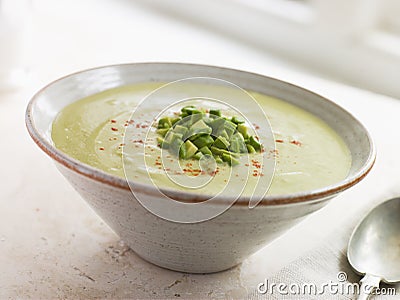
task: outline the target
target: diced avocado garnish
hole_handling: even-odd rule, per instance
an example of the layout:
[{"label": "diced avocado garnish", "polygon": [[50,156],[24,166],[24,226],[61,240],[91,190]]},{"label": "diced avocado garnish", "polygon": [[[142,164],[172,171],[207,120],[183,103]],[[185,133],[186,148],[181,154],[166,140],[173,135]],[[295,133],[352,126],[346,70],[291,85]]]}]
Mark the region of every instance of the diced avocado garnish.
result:
[{"label": "diced avocado garnish", "polygon": [[240,153],[244,153],[248,152],[247,149],[245,141],[241,133],[240,132],[236,132],[236,133],[232,135],[231,140],[230,150],[233,152]]},{"label": "diced avocado garnish", "polygon": [[226,139],[226,140],[230,140],[230,138],[226,130],[222,128],[223,129],[219,131],[217,135],[218,137],[222,137]]},{"label": "diced avocado garnish", "polygon": [[221,117],[221,110],[214,109],[210,109],[209,112],[210,115],[214,115],[216,116]]},{"label": "diced avocado garnish", "polygon": [[188,130],[185,126],[179,125],[175,125],[173,129],[174,132],[177,133],[184,135],[188,132]]},{"label": "diced avocado garnish", "polygon": [[224,149],[220,149],[212,146],[211,148],[211,152],[216,155],[229,154],[236,157],[238,157],[241,155],[238,153],[234,153]]},{"label": "diced avocado garnish", "polygon": [[165,137],[165,136],[169,130],[169,128],[160,128],[159,130],[158,128],[156,132],[163,137]]},{"label": "diced avocado garnish", "polygon": [[168,149],[171,149],[173,154],[177,154],[180,153],[181,145],[182,147],[183,141],[181,139],[177,138],[178,139],[174,139],[170,144],[169,142],[169,146]]},{"label": "diced avocado garnish", "polygon": [[216,163],[218,164],[222,164],[224,162],[221,158],[220,156],[216,156],[215,159]]},{"label": "diced avocado garnish", "polygon": [[233,157],[231,154],[223,153],[222,156],[222,160],[229,163],[232,166],[238,165],[240,163],[238,159]]},{"label": "diced avocado garnish", "polygon": [[242,134],[242,135],[245,139],[248,138],[247,128],[246,125],[242,124],[238,124],[237,128],[238,132]]},{"label": "diced avocado garnish", "polygon": [[180,149],[179,156],[180,158],[184,159],[188,159],[194,156],[198,149],[190,140],[187,140],[187,141],[183,143]]},{"label": "diced avocado garnish", "polygon": [[186,106],[181,109],[182,114],[183,113],[186,113],[188,115],[192,114],[193,110],[196,110],[195,106],[191,105],[187,106]]},{"label": "diced avocado garnish", "polygon": [[157,142],[160,147],[164,149],[167,149],[169,145],[162,137],[157,137]]},{"label": "diced avocado garnish", "polygon": [[175,140],[182,140],[183,136],[182,134],[174,132],[175,131],[171,130],[166,134],[165,139],[165,141],[170,144]]},{"label": "diced avocado garnish", "polygon": [[199,151],[205,155],[212,155],[212,153],[210,149],[211,148],[209,148],[206,146],[199,148]]},{"label": "diced avocado garnish", "polygon": [[200,160],[201,158],[204,154],[201,152],[196,152],[194,156],[193,154],[193,159]]},{"label": "diced avocado garnish", "polygon": [[192,125],[190,127],[188,131],[183,138],[188,139],[194,140],[198,137],[202,135],[209,135],[212,133],[212,129],[202,120],[200,120],[198,121]]},{"label": "diced avocado garnish", "polygon": [[205,146],[209,146],[214,143],[214,139],[209,135],[200,135],[192,142],[199,148],[201,148]]},{"label": "diced avocado garnish", "polygon": [[220,155],[224,154],[223,153],[223,149],[222,149],[212,146],[210,149],[213,154],[217,156]]},{"label": "diced avocado garnish", "polygon": [[249,144],[245,145],[247,146],[248,153],[250,153],[251,154],[256,152],[256,151],[253,146],[252,146]]},{"label": "diced avocado garnish", "polygon": [[249,144],[257,151],[261,151],[261,145],[258,141],[254,136],[250,136],[249,140]]},{"label": "diced avocado garnish", "polygon": [[203,119],[204,115],[204,114],[199,111],[198,113],[195,113],[190,116],[190,120],[189,117],[187,118],[189,119],[188,122],[189,125],[193,125],[194,124],[198,121]]},{"label": "diced avocado garnish", "polygon": [[207,125],[203,120],[199,120],[191,126],[190,129],[192,131],[196,134],[211,134],[212,130],[212,128]]},{"label": "diced avocado garnish", "polygon": [[231,138],[232,140],[236,140],[244,142],[245,140],[243,136],[240,132],[236,131],[238,132],[235,132],[235,134],[233,134]]},{"label": "diced avocado garnish", "polygon": [[157,126],[157,131],[158,135],[157,140],[158,146],[168,150],[182,159],[201,159],[204,155],[213,156],[217,164],[226,163],[232,166],[238,165],[240,163],[239,159],[241,154],[261,152],[262,146],[256,137],[249,135],[247,127],[244,120],[238,116],[228,117],[222,116],[221,110],[211,108],[207,114],[205,109],[200,109],[190,105],[182,108],[179,116],[170,117],[166,116],[159,119]]},{"label": "diced avocado garnish", "polygon": [[161,118],[158,122],[158,126],[159,130],[161,128],[168,128],[172,127],[172,125],[171,118],[169,117],[165,117]]},{"label": "diced avocado garnish", "polygon": [[231,143],[229,147],[229,150],[236,153],[240,153],[241,152],[240,149],[240,142],[238,140],[234,140],[232,141],[231,142]]},{"label": "diced avocado garnish", "polygon": [[225,121],[224,119],[219,117],[219,118],[214,119],[210,124],[212,128],[212,132],[215,136],[221,129],[223,129]]},{"label": "diced avocado garnish", "polygon": [[230,144],[230,142],[224,137],[220,136],[214,141],[213,146],[220,149],[228,149],[228,148]]},{"label": "diced avocado garnish", "polygon": [[179,121],[180,121],[180,118],[172,118],[171,121],[172,126],[173,125]]},{"label": "diced avocado garnish", "polygon": [[231,119],[231,123],[232,122],[236,124],[241,124],[245,123],[245,121],[239,117],[235,116],[234,115]]}]

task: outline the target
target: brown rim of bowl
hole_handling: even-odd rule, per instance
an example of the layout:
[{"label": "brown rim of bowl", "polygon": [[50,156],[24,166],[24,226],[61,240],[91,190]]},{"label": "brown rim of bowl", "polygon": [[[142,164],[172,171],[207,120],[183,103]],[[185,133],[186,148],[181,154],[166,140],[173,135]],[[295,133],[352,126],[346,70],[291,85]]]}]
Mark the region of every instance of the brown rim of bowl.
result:
[{"label": "brown rim of bowl", "polygon": [[[82,73],[98,69],[128,65],[185,65],[194,67],[198,66],[230,71],[240,72],[257,76],[261,76],[267,79],[276,81],[302,90],[315,95],[335,106],[351,117],[366,133],[370,147],[368,158],[362,167],[354,174],[335,184],[319,189],[298,193],[266,196],[258,205],[269,206],[299,204],[305,202],[310,204],[314,202],[320,202],[345,190],[359,182],[369,173],[375,162],[376,156],[376,151],[375,146],[370,135],[366,129],[353,115],[330,100],[318,94],[306,89],[290,83],[274,78],[251,72],[228,68],[208,65],[184,63],[162,62],[145,62],[143,63],[133,63],[110,65],[82,70],[62,77],[49,83],[37,92],[30,101],[27,107],[25,118],[26,126],[31,137],[38,146],[48,155],[53,159],[62,165],[75,172],[91,179],[120,189],[131,190],[128,181],[122,178],[112,175],[83,163],[67,155],[46,140],[39,132],[36,128],[32,115],[34,105],[41,94],[50,86],[66,78]],[[175,200],[190,203],[200,202],[209,199],[210,195],[202,195],[169,189],[159,189],[164,193]],[[135,183],[136,192],[142,192],[147,194],[158,195],[158,189],[150,185]],[[240,196],[234,205],[237,206],[247,206],[249,202],[249,197]],[[225,197],[220,197],[221,205],[224,201],[230,201]]]}]

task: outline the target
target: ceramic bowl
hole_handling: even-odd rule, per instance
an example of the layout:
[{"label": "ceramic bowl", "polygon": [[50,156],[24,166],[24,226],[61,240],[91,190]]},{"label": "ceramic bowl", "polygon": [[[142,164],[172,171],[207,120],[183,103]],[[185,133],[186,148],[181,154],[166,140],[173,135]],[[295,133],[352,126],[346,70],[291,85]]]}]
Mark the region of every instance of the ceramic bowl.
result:
[{"label": "ceramic bowl", "polygon": [[[142,258],[159,266],[178,271],[197,273],[217,272],[233,267],[286,231],[307,216],[327,204],[328,200],[360,181],[370,171],[375,159],[375,148],[367,131],[353,116],[337,105],[321,96],[302,88],[279,80],[248,72],[212,66],[172,63],[140,63],[108,66],[82,71],[59,79],[40,90],[29,103],[26,114],[26,125],[31,136],[38,146],[53,159],[61,172],[79,193],[108,225]],[[249,209],[246,202],[238,201],[229,210],[215,218],[201,223],[188,224],[171,222],[156,216],[144,208],[133,195],[126,180],[113,176],[75,160],[54,147],[51,137],[51,125],[57,114],[67,105],[79,99],[111,88],[140,82],[157,81],[168,82],[183,78],[208,76],[233,82],[243,88],[275,97],[296,105],[318,116],[334,129],[344,140],[351,152],[352,164],[348,176],[337,184],[317,190],[295,194],[268,196],[254,209]],[[141,197],[152,197],[155,188],[151,186],[144,186],[134,192]],[[195,197],[185,192],[185,198]]]}]

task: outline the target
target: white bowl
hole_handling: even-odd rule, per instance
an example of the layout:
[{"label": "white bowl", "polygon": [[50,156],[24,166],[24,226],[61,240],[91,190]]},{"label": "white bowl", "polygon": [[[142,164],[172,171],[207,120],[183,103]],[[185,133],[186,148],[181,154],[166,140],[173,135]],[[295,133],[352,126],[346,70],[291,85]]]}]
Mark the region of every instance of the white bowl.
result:
[{"label": "white bowl", "polygon": [[[371,169],[375,160],[375,148],[367,131],[353,116],[340,107],[319,95],[304,89],[282,81],[256,74],[230,69],[211,66],[173,63],[140,63],[134,64],[116,65],[87,70],[64,77],[50,84],[38,92],[29,103],[26,114],[26,125],[31,136],[41,149],[54,159],[59,170],[90,205],[121,238],[140,256],[150,262],[166,268],[185,272],[202,273],[217,272],[233,267],[283,233],[308,215],[324,206],[329,199],[360,181]],[[336,184],[312,191],[286,195],[268,196],[254,209],[248,209],[246,199],[239,199],[229,210],[215,218],[201,223],[187,224],[170,222],[156,216],[144,208],[133,195],[126,180],[108,174],[74,159],[54,147],[51,137],[51,126],[56,115],[67,105],[82,98],[111,88],[140,82],[157,81],[168,82],[184,78],[197,77],[213,77],[233,82],[243,88],[278,98],[302,108],[321,118],[341,136],[351,151],[352,163],[348,176]],[[156,187],[143,185],[134,190],[136,195],[152,198]],[[183,192],[176,192],[176,200],[183,199],[199,200],[198,196]]]}]

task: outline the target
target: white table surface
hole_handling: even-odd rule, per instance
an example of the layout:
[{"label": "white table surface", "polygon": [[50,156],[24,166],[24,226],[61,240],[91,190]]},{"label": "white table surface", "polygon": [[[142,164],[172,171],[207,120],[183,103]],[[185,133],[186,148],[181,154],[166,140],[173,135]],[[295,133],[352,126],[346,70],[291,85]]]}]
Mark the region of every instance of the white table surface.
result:
[{"label": "white table surface", "polygon": [[[325,79],[269,55],[267,51],[258,50],[196,27],[147,10],[125,1],[115,2],[101,0],[96,2],[64,2],[63,6],[50,1],[36,1],[49,5],[45,10],[41,4],[34,12],[30,29],[31,45],[29,49],[31,80],[27,84],[12,91],[1,91],[0,96],[0,175],[0,298],[223,298],[245,298],[258,283],[271,276],[308,250],[318,245],[324,237],[333,234],[346,218],[360,218],[358,211],[368,206],[371,199],[385,195],[385,191],[396,189],[400,176],[400,143],[398,131],[400,127],[400,101]],[[330,98],[350,111],[366,125],[376,142],[379,156],[375,168],[363,182],[336,198],[327,207],[315,214],[283,236],[248,259],[240,266],[225,272],[208,275],[191,275],[165,270],[145,262],[119,242],[118,238],[86,204],[58,172],[51,161],[30,139],[24,125],[24,112],[28,101],[35,91],[47,82],[74,71],[104,64],[142,61],[171,61],[205,63],[243,69],[279,78],[308,88]]]}]

